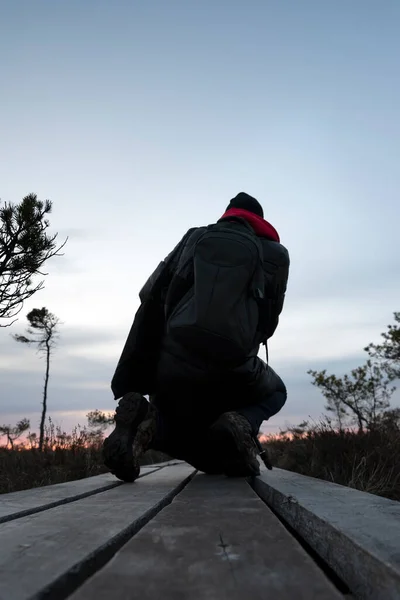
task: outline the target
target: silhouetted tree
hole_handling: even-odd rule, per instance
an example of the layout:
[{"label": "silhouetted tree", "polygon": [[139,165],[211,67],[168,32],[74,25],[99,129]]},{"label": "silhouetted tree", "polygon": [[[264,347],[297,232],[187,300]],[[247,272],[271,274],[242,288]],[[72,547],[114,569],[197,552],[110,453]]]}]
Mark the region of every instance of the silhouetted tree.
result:
[{"label": "silhouetted tree", "polygon": [[300,439],[310,431],[311,427],[310,423],[307,421],[303,421],[296,426],[288,426],[285,430],[281,430],[280,433],[281,436],[289,436],[293,439]]},{"label": "silhouetted tree", "polygon": [[28,430],[30,426],[30,421],[25,418],[20,421],[13,427],[10,425],[4,425],[0,426],[0,435],[3,435],[7,437],[7,447],[9,443],[11,449],[15,448],[14,447],[14,441],[20,437],[24,432]]},{"label": "silhouetted tree", "polygon": [[19,335],[13,336],[16,341],[27,344],[32,344],[37,346],[39,352],[44,353],[46,360],[46,365],[42,407],[42,413],[40,425],[39,440],[39,451],[43,451],[44,434],[44,430],[47,407],[47,396],[50,368],[51,351],[54,349],[58,335],[57,327],[61,321],[44,307],[40,309],[34,309],[27,314],[29,325],[27,332],[30,337]]},{"label": "silhouetted tree", "polygon": [[106,413],[98,409],[94,409],[96,410],[90,411],[87,415],[88,423],[89,427],[94,428],[99,427],[103,432],[108,426],[113,425],[114,421],[114,413]]},{"label": "silhouetted tree", "polygon": [[38,200],[36,194],[29,194],[17,205],[5,203],[0,207],[0,327],[8,326],[12,323],[2,324],[2,320],[10,319],[17,315],[22,308],[24,301],[44,287],[44,280],[33,284],[32,277],[38,274],[43,276],[46,274],[41,272],[41,268],[48,259],[54,256],[60,256],[59,252],[63,247],[67,240],[57,247],[56,240],[57,234],[50,236],[46,233],[50,222],[45,218],[52,211],[52,204],[48,199],[44,202]]},{"label": "silhouetted tree", "polygon": [[320,389],[327,402],[326,409],[336,415],[340,428],[344,418],[348,417],[357,423],[360,433],[366,428],[370,430],[390,405],[390,399],[395,389],[389,387],[390,379],[380,365],[368,360],[365,365],[352,370],[350,375],[345,375],[341,378],[334,375],[327,375],[326,369],[320,372],[309,370],[308,374],[313,377],[312,383]]},{"label": "silhouetted tree", "polygon": [[37,448],[37,435],[34,431],[27,436],[27,440],[29,441],[30,445],[30,449],[32,450],[36,448]]},{"label": "silhouetted tree", "polygon": [[386,371],[390,379],[395,379],[400,378],[400,312],[395,312],[394,317],[395,323],[388,325],[387,331],[382,333],[383,342],[380,344],[369,344],[365,349],[371,357],[379,360]]},{"label": "silhouetted tree", "polygon": [[384,411],[378,418],[376,424],[377,427],[382,429],[387,432],[390,431],[400,434],[400,408],[396,408]]}]

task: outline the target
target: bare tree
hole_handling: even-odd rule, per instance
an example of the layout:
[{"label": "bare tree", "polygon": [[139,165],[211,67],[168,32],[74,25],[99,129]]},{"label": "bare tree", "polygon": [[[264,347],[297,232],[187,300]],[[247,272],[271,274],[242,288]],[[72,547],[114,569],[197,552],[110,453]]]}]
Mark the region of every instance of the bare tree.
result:
[{"label": "bare tree", "polygon": [[48,259],[54,256],[60,256],[59,252],[65,246],[66,240],[58,247],[56,242],[57,234],[49,236],[47,232],[50,224],[46,217],[52,211],[52,204],[48,199],[44,202],[38,200],[36,194],[29,194],[17,205],[5,203],[0,208],[0,327],[5,327],[13,324],[2,321],[11,319],[19,313],[25,300],[44,287],[44,280],[34,284],[31,279],[36,275],[45,276],[41,269]]},{"label": "bare tree", "polygon": [[13,336],[16,341],[27,344],[32,344],[37,346],[39,352],[44,354],[46,359],[46,365],[43,394],[42,411],[40,426],[39,443],[39,451],[43,451],[44,435],[44,430],[47,408],[47,400],[51,353],[55,346],[58,335],[57,327],[60,323],[59,319],[45,307],[38,309],[34,309],[27,314],[29,324],[27,332],[30,337],[22,335],[15,335]]},{"label": "bare tree", "polygon": [[4,425],[0,426],[0,436],[3,435],[7,437],[7,446],[10,445],[10,448],[13,449],[15,440],[17,440],[24,432],[28,430],[30,426],[30,421],[25,418],[20,421],[13,427],[10,425]]}]

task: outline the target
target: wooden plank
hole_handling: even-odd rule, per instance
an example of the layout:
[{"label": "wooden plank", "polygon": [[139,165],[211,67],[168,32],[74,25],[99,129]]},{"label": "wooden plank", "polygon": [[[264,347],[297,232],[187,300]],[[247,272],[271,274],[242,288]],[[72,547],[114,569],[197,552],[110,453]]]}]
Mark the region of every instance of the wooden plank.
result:
[{"label": "wooden plank", "polygon": [[126,484],[69,504],[63,505],[13,521],[3,523],[0,527],[0,600],[62,599],[67,597],[81,582],[103,564],[137,531],[178,493],[195,470],[186,464],[157,471],[132,484]]},{"label": "wooden plank", "polygon": [[184,461],[177,459],[172,459],[171,460],[163,461],[165,462],[147,464],[144,466],[149,467],[159,467],[159,468],[167,466],[174,466],[180,464],[184,464],[185,461]]},{"label": "wooden plank", "polygon": [[278,469],[271,472],[266,472],[254,481],[255,489],[260,496],[270,506],[315,550],[347,585],[355,597],[374,600],[400,600],[400,503],[339,485],[317,479]]},{"label": "wooden plank", "polygon": [[259,600],[269,598],[284,600],[338,599],[342,597],[303,549],[253,491],[245,480],[197,475],[173,502],[131,539],[107,565],[72,595],[71,600],[160,600]]},{"label": "wooden plank", "polygon": [[[83,498],[121,485],[122,483],[109,473],[74,481],[5,494],[0,495],[0,523],[15,519],[60,505],[75,501]],[[141,467],[141,477],[157,470],[159,467]]]}]

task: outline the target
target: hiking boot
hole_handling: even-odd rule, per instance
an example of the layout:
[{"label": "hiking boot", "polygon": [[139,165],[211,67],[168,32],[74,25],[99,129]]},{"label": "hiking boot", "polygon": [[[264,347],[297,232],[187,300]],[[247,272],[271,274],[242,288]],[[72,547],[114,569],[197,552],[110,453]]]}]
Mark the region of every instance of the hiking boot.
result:
[{"label": "hiking boot", "polygon": [[139,459],[148,448],[155,434],[157,424],[155,407],[151,404],[139,393],[127,393],[119,402],[115,416],[115,429],[105,440],[103,446],[103,455],[104,463],[117,478],[127,482],[133,482],[140,474]]},{"label": "hiking boot", "polygon": [[235,411],[223,413],[214,424],[210,427],[210,436],[216,452],[216,460],[221,463],[222,469],[224,474],[231,477],[242,477],[255,476],[260,474],[260,468],[258,460],[258,449],[251,426],[247,419]]}]

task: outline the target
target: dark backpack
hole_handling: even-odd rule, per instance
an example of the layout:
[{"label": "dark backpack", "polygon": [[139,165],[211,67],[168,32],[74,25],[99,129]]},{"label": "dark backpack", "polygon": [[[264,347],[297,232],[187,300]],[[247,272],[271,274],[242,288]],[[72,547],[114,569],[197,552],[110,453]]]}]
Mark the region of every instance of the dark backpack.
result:
[{"label": "dark backpack", "polygon": [[240,364],[254,351],[265,338],[265,332],[260,330],[260,309],[264,296],[263,249],[260,241],[252,229],[244,220],[235,218],[234,220],[222,220],[215,224],[196,231],[188,241],[187,249],[182,256],[168,295],[167,302],[167,334],[184,348],[206,360],[208,363],[229,365]]}]

